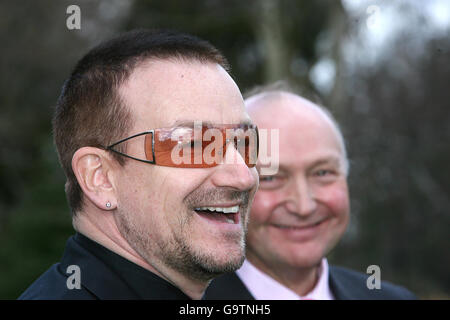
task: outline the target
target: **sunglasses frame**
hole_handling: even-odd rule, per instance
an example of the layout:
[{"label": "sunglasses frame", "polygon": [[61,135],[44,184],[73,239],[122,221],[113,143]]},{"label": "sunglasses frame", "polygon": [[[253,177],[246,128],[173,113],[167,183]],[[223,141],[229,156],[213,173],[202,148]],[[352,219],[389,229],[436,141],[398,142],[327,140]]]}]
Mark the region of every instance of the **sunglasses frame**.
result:
[{"label": "sunglasses frame", "polygon": [[[156,163],[154,143],[154,131],[153,129],[148,131],[137,134],[134,135],[121,140],[111,145],[106,147],[106,150],[108,150],[116,153],[123,156],[139,161],[146,163],[158,165]],[[126,154],[121,152],[114,149],[112,148],[119,144],[139,136],[148,135],[146,134],[151,134],[152,136],[152,153],[153,161],[140,159]]]},{"label": "sunglasses frame", "polygon": [[[142,162],[151,164],[158,165],[156,162],[155,151],[155,130],[159,130],[157,129],[151,129],[151,130],[139,133],[123,139],[110,145],[105,148],[107,150],[128,158]],[[129,140],[140,136],[146,135],[151,133],[152,137],[151,145],[152,147],[152,159],[154,160],[146,160],[137,158],[116,150],[112,149],[117,145],[124,142]],[[258,157],[259,151],[259,139],[258,128],[256,125],[252,125],[256,131],[256,146],[257,150],[256,153],[256,157]],[[168,166],[171,167],[178,167],[176,166]],[[253,165],[250,167],[254,167],[254,163]]]}]

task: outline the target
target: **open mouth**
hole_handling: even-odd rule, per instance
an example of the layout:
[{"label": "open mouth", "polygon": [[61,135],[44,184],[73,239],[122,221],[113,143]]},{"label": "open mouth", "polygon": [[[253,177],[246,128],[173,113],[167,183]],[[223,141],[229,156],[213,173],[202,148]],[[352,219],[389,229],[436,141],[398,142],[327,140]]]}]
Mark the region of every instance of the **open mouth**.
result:
[{"label": "open mouth", "polygon": [[231,224],[235,224],[239,223],[239,205],[229,207],[202,207],[194,208],[194,211],[202,217],[212,221]]}]

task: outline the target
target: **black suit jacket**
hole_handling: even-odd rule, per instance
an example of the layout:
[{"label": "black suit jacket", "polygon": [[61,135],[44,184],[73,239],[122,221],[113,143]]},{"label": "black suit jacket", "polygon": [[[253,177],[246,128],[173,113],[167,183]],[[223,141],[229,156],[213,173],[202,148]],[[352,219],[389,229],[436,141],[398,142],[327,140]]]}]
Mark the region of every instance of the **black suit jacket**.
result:
[{"label": "black suit jacket", "polygon": [[[118,255],[97,243],[80,234],[76,234],[68,240],[65,251],[60,263],[55,264],[37,279],[18,299],[29,300],[94,299],[150,299],[167,300],[190,299],[181,290],[149,271]],[[81,288],[68,289],[67,280],[72,273],[67,273],[69,265],[76,265],[80,268]]]},{"label": "black suit jacket", "polygon": [[[415,295],[403,287],[397,286],[385,281],[381,281],[381,289],[368,289],[366,283],[368,275],[350,270],[342,267],[330,266],[329,279],[330,289],[337,300],[401,300],[416,299]],[[254,298],[240,279],[235,273],[229,273],[214,279],[208,288],[205,295],[205,299],[212,300],[254,300]]]}]

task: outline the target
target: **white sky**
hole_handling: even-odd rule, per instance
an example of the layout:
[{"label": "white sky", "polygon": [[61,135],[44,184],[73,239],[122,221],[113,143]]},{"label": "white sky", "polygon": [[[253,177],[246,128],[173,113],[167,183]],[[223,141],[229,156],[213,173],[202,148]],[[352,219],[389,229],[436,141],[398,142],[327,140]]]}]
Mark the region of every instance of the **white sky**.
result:
[{"label": "white sky", "polygon": [[[382,59],[388,56],[392,47],[400,33],[414,34],[414,43],[410,44],[413,51],[417,54],[421,54],[425,40],[435,37],[449,35],[450,27],[450,0],[341,0],[343,6],[352,21],[358,21],[355,36],[348,37],[341,47],[345,63],[349,69],[374,66]],[[336,70],[334,61],[325,55],[311,69],[309,75],[311,80],[319,91],[327,95],[333,87]]]}]

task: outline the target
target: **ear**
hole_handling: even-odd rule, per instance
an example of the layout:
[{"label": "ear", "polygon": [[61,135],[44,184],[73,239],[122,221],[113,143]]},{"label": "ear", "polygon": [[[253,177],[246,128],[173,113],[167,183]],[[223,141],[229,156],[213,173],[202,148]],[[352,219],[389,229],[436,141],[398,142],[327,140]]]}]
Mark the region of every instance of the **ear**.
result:
[{"label": "ear", "polygon": [[93,147],[82,147],[75,152],[72,159],[72,169],[84,194],[84,196],[100,209],[105,210],[111,210],[117,208],[117,200],[114,185],[112,161],[106,151]]}]

